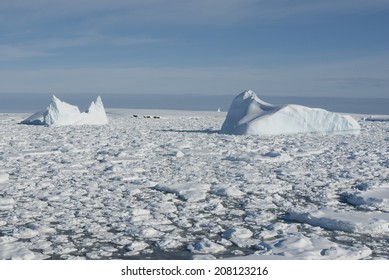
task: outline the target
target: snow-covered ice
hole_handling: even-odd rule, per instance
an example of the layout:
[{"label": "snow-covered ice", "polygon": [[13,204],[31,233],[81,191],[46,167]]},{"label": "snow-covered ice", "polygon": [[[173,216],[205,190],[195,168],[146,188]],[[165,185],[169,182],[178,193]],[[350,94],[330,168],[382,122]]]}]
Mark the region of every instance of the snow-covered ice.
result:
[{"label": "snow-covered ice", "polygon": [[311,108],[299,105],[273,105],[265,102],[258,98],[256,94],[251,90],[247,90],[240,94],[233,100],[221,129],[221,133],[243,135],[241,134],[252,135],[275,135],[305,133],[316,133],[343,132],[358,131],[360,127],[357,121],[350,116],[330,112],[323,109]]},{"label": "snow-covered ice", "polygon": [[337,210],[325,208],[322,209],[305,212],[292,211],[284,217],[288,220],[297,221],[328,229],[353,233],[357,233],[375,235],[380,235],[389,236],[389,213],[375,212],[357,212]]},{"label": "snow-covered ice", "polygon": [[36,260],[48,258],[48,256],[43,255],[39,253],[34,252],[25,247],[23,243],[15,241],[18,239],[7,237],[0,237],[0,259],[25,260]]},{"label": "snow-covered ice", "polygon": [[224,246],[220,245],[205,238],[204,239],[196,241],[189,245],[188,246],[188,251],[189,249],[192,253],[209,254],[213,254],[218,253],[225,250]]},{"label": "snow-covered ice", "polygon": [[155,189],[176,194],[183,199],[189,202],[194,202],[198,201],[203,200],[206,198],[206,194],[209,190],[211,186],[208,184],[201,184],[185,183],[185,184],[163,185],[157,185],[156,184]]},{"label": "snow-covered ice", "polygon": [[341,259],[361,259],[369,256],[373,252],[367,247],[362,245],[348,246],[341,245],[331,241],[326,238],[314,237],[308,237],[302,234],[295,234],[268,242],[263,242],[258,245],[258,251],[254,254],[241,257],[231,258],[232,259],[260,260],[269,259],[285,259],[283,260],[294,259],[332,260]]},{"label": "snow-covered ice", "polygon": [[12,209],[14,204],[15,204],[15,202],[13,198],[0,197],[0,210],[7,210]]},{"label": "snow-covered ice", "polygon": [[96,101],[92,102],[89,108],[86,112],[80,112],[79,108],[62,101],[53,95],[51,102],[45,110],[34,114],[21,122],[22,124],[43,125],[103,125],[108,123],[108,121],[104,107],[100,96],[97,97]]},{"label": "snow-covered ice", "polygon": [[4,173],[0,173],[0,183],[2,183],[8,181],[9,177],[9,174]]},{"label": "snow-covered ice", "polygon": [[[361,128],[360,134],[299,134],[275,136],[233,135],[218,133],[227,113],[178,111],[111,109],[106,111],[111,122],[102,126],[30,126],[18,124],[27,114],[0,114],[0,259],[188,259],[241,258],[266,259],[278,258],[299,259],[389,259],[389,214],[388,209],[389,159],[388,140],[389,122],[370,122],[362,116],[357,118]],[[159,118],[143,118],[143,116],[158,116]]]},{"label": "snow-covered ice", "polygon": [[343,196],[346,201],[351,204],[359,207],[363,209],[374,210],[378,210],[386,212],[389,212],[389,184],[385,184],[383,185],[379,185],[368,189],[356,190],[344,193]]}]

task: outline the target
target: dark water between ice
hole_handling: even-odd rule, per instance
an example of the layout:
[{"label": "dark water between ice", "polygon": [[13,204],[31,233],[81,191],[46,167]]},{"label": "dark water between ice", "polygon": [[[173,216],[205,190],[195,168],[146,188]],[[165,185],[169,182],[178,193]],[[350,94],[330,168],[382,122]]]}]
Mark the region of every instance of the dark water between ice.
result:
[{"label": "dark water between ice", "polygon": [[[151,94],[147,95],[127,94],[100,94],[106,108],[156,109],[215,111],[220,107],[222,111],[227,111],[234,97],[233,95],[215,95],[211,96],[205,95],[173,95]],[[321,108],[336,112],[341,112],[363,114],[376,114],[389,115],[389,98],[352,98],[330,97],[291,97],[269,96],[261,96],[260,98],[267,102],[275,104],[298,104],[311,107]],[[51,95],[47,94],[0,94],[0,112],[23,112],[28,113],[43,110],[50,103]],[[79,106],[80,110],[85,110],[89,106],[90,102],[96,98],[98,94],[63,94],[56,96],[68,103]]]}]

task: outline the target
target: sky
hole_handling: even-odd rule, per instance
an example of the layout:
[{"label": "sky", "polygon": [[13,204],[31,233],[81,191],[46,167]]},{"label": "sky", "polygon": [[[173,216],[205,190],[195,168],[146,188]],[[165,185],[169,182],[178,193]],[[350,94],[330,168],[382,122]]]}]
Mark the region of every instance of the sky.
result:
[{"label": "sky", "polygon": [[0,94],[19,93],[46,93],[65,94],[69,93],[128,94],[193,94],[216,95],[237,94],[246,89],[252,89],[260,95],[288,96],[389,97],[389,0],[174,0],[0,0]]}]

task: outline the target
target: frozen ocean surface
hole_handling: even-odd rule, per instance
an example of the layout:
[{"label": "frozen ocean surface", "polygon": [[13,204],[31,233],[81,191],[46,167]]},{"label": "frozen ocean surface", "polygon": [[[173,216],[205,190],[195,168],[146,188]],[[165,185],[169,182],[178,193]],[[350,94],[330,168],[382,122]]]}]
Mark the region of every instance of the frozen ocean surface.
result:
[{"label": "frozen ocean surface", "polygon": [[0,113],[0,259],[200,259],[223,258],[272,259],[389,259],[389,195],[389,121],[366,121],[363,115],[357,118],[362,130],[358,135],[340,134],[317,135],[313,134],[265,137],[241,135],[226,135],[218,133],[227,114],[215,112],[119,109],[106,109],[109,124],[101,126],[76,126],[52,127],[19,125],[30,113]]}]

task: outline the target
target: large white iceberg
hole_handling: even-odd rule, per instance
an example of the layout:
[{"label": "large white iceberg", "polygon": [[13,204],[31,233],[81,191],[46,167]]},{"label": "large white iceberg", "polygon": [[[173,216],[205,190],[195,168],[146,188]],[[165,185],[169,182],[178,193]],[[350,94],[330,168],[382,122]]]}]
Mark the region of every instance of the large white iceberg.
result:
[{"label": "large white iceberg", "polygon": [[45,125],[85,125],[83,124],[92,125],[103,125],[108,123],[108,121],[104,107],[100,96],[98,96],[95,102],[92,102],[89,108],[86,112],[80,112],[79,108],[62,101],[53,95],[51,103],[48,106],[45,111],[38,112],[26,119],[21,122],[22,124]]},{"label": "large white iceberg", "polygon": [[269,135],[292,134],[303,133],[355,131],[360,130],[360,126],[356,120],[350,116],[330,112],[323,109],[311,108],[299,105],[273,105],[265,102],[258,98],[252,90],[247,90],[238,95],[233,101],[219,133],[245,135]]}]

